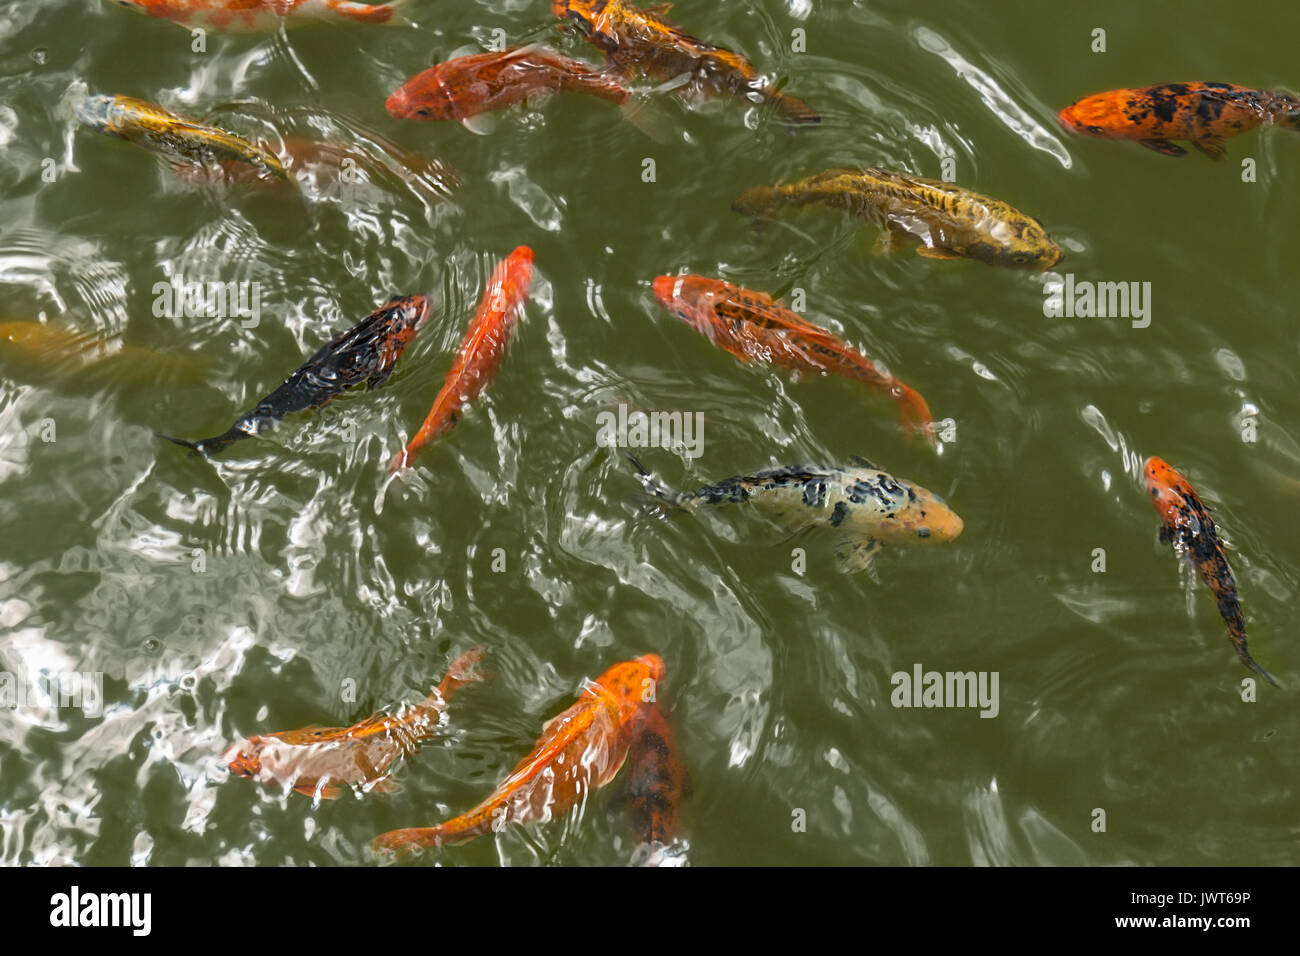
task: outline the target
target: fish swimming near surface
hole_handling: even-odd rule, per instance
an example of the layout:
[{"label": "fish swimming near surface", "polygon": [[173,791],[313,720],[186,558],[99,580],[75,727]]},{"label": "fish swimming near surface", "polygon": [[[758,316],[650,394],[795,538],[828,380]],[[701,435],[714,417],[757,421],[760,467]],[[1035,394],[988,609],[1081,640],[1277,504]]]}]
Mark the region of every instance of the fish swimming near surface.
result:
[{"label": "fish swimming near surface", "polygon": [[741,55],[691,36],[663,17],[671,3],[643,10],[623,0],[552,0],[552,12],[572,23],[594,45],[603,52],[613,66],[628,75],[638,74],[660,80],[688,77],[697,88],[758,103],[769,103],[789,122],[800,124],[820,123],[820,115],[803,101],[778,91],[765,83],[754,66]]},{"label": "fish swimming near surface", "polygon": [[410,79],[387,99],[386,108],[397,119],[462,121],[484,112],[505,109],[537,96],[562,91],[588,94],[621,106],[629,102],[632,94],[611,73],[594,70],[582,62],[564,57],[537,44],[505,50],[464,56],[440,63]]},{"label": "fish swimming near surface", "polygon": [[375,24],[396,23],[395,12],[408,0],[393,0],[380,4],[369,4],[344,0],[114,0],[117,4],[154,17],[170,20],[187,27],[199,27],[219,32],[257,32],[272,31],[313,21],[341,20]]},{"label": "fish swimming near surface", "polygon": [[1188,558],[1215,599],[1221,616],[1227,625],[1229,636],[1242,663],[1276,687],[1277,681],[1254,661],[1247,648],[1246,630],[1235,581],[1211,515],[1186,479],[1160,458],[1152,456],[1144,464],[1146,488],[1161,519],[1160,540]]},{"label": "fish swimming near surface", "polygon": [[112,384],[125,381],[157,383],[161,381],[187,381],[197,379],[203,371],[204,364],[190,355],[168,355],[137,346],[122,345],[96,332],[81,331],[56,321],[17,321],[0,322],[0,371],[26,381],[39,381],[63,378],[87,385]]},{"label": "fish swimming near surface", "polygon": [[1135,141],[1149,149],[1167,156],[1183,156],[1188,152],[1174,141],[1184,141],[1213,160],[1220,160],[1227,154],[1224,140],[1263,125],[1275,125],[1300,132],[1300,99],[1289,94],[1248,88],[1224,83],[1191,82],[1162,84],[1143,88],[1113,90],[1088,96],[1059,111],[1058,122],[1069,131],[1098,138]]},{"label": "fish swimming near surface", "polygon": [[483,679],[471,671],[484,655],[481,647],[458,656],[434,692],[420,704],[400,709],[395,715],[375,714],[347,728],[310,727],[299,730],[255,735],[229,748],[222,759],[233,774],[324,799],[335,799],[345,787],[383,791],[392,789],[389,779],[396,762],[414,752],[444,726],[446,709],[453,695],[464,685]]},{"label": "fish swimming near surface", "polygon": [[883,545],[950,542],[959,537],[964,527],[962,519],[937,495],[911,482],[897,478],[863,458],[851,458],[848,467],[791,465],[729,478],[691,492],[677,492],[664,485],[629,455],[647,493],[687,511],[730,503],[747,504],[795,530],[819,526],[832,528],[839,534],[835,557],[843,571],[858,572],[868,568]]},{"label": "fish swimming near surface", "polygon": [[770,364],[800,373],[832,373],[866,383],[895,399],[906,434],[920,433],[932,446],[935,442],[930,409],[922,396],[840,339],[764,295],[732,284],[696,275],[662,275],[653,280],[654,293],[662,305],[701,334],[748,364]]},{"label": "fish swimming near surface", "polygon": [[495,268],[445,381],[419,431],[393,459],[389,467],[390,474],[409,466],[414,457],[425,445],[454,428],[459,421],[462,409],[478,395],[494,377],[505,355],[510,337],[517,323],[531,285],[534,257],[530,247],[519,246]]},{"label": "fish swimming near surface", "polygon": [[427,296],[417,295],[391,299],[352,328],[342,333],[321,348],[253,409],[245,413],[223,434],[193,442],[163,435],[158,436],[206,454],[220,452],[235,442],[263,433],[288,414],[322,406],[346,390],[363,382],[373,389],[383,384],[391,375],[397,360],[429,316],[430,306]]},{"label": "fish swimming near surface", "polygon": [[969,259],[1004,267],[1045,270],[1059,263],[1065,255],[1039,220],[1026,215],[1007,203],[952,184],[873,167],[859,170],[836,168],[790,184],[757,186],[743,192],[731,205],[736,212],[769,219],[776,210],[788,206],[826,205],[840,207],[884,229],[873,250],[878,254],[893,252],[915,244],[918,255],[934,259]]},{"label": "fish swimming near surface", "polygon": [[176,114],[154,103],[128,96],[98,94],[85,96],[75,107],[76,118],[90,129],[131,142],[164,156],[173,162],[208,165],[230,162],[246,164],[266,176],[288,181],[290,177],[279,158],[264,147],[225,131]]},{"label": "fish swimming near surface", "polygon": [[645,708],[630,751],[626,790],[633,829],[639,843],[633,861],[642,865],[679,866],[686,863],[687,845],[679,839],[681,803],[692,795],[692,785],[689,775],[680,760],[674,731],[671,722],[655,702]]},{"label": "fish swimming near surface", "polygon": [[664,664],[656,654],[649,654],[617,664],[587,686],[578,702],[545,724],[542,735],[534,747],[486,799],[465,813],[434,827],[399,829],[382,834],[371,843],[376,850],[404,854],[415,849],[461,843],[509,825],[553,819],[571,810],[591,793],[610,782],[626,762],[633,730],[639,725],[643,709],[654,700],[656,686],[664,676]]}]

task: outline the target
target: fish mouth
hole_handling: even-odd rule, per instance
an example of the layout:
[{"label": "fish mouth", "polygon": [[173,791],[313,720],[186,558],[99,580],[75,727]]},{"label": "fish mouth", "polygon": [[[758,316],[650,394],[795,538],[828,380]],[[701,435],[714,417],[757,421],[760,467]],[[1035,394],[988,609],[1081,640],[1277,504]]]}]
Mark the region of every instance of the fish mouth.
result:
[{"label": "fish mouth", "polygon": [[423,327],[428,320],[431,314],[431,303],[429,297],[425,295],[418,295],[409,297],[408,302],[410,307],[414,308],[416,313],[413,324],[415,330],[418,331]]},{"label": "fish mouth", "polygon": [[664,306],[670,306],[679,296],[678,284],[682,277],[669,275],[660,275],[652,281],[652,288],[655,296]]},{"label": "fish mouth", "polygon": [[651,653],[638,657],[637,661],[649,670],[652,678],[657,683],[663,680],[665,672],[665,666],[663,660],[656,654]]}]

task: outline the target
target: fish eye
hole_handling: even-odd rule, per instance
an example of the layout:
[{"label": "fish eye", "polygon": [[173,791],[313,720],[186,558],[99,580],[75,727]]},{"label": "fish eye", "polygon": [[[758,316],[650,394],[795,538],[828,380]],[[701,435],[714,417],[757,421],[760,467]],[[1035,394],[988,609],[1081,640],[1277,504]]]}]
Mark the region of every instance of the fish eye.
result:
[{"label": "fish eye", "polygon": [[918,537],[923,539],[931,536],[931,531],[927,528],[922,527],[917,529],[916,533]]},{"label": "fish eye", "polygon": [[422,107],[416,110],[417,115],[424,116],[430,115],[430,109]]},{"label": "fish eye", "polygon": [[1018,264],[1024,263],[1028,261],[1027,257],[1024,255],[1017,255],[1013,257],[1013,261]]},{"label": "fish eye", "polygon": [[1103,132],[1102,127],[1093,125],[1088,127],[1089,132],[1099,134]]}]

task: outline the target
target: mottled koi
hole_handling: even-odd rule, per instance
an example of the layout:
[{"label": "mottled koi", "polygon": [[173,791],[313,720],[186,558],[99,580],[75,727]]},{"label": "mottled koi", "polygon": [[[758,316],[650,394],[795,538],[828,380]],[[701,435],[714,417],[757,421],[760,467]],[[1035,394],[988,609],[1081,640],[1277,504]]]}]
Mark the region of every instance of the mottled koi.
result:
[{"label": "mottled koi", "polygon": [[76,107],[75,115],[82,124],[95,131],[126,140],[164,156],[173,162],[208,165],[230,161],[245,164],[268,176],[288,181],[289,175],[277,156],[262,146],[217,128],[174,113],[157,104],[132,97],[117,95],[91,95],[83,98]]},{"label": "mottled koi", "polygon": [[789,122],[804,124],[821,122],[819,115],[803,101],[780,92],[765,83],[754,66],[741,55],[691,36],[662,16],[672,4],[643,10],[623,0],[552,0],[552,9],[556,15],[573,23],[588,40],[605,54],[611,65],[628,75],[638,74],[660,80],[668,80],[687,76],[697,88],[757,103],[770,103]]},{"label": "mottled koi", "polygon": [[345,786],[380,791],[392,789],[388,779],[397,762],[415,751],[442,727],[448,702],[463,685],[483,679],[470,671],[483,658],[483,649],[476,648],[457,657],[434,692],[422,702],[389,715],[377,713],[347,728],[310,727],[299,730],[255,735],[231,747],[221,759],[235,775],[325,799],[335,799]]},{"label": "mottled koi", "polygon": [[673,727],[657,703],[651,703],[645,710],[630,751],[626,790],[633,830],[639,843],[634,861],[649,864],[681,864],[685,859],[685,846],[679,843],[681,802],[691,796],[692,788],[690,777],[680,760]]},{"label": "mottled koi", "polygon": [[313,21],[341,20],[377,24],[395,23],[395,12],[408,0],[394,0],[381,4],[369,4],[344,0],[114,0],[117,4],[154,17],[170,20],[186,27],[200,27],[218,32],[265,32]]},{"label": "mottled koi", "polygon": [[791,184],[753,187],[740,195],[731,206],[738,213],[767,218],[784,206],[826,205],[840,207],[884,229],[873,250],[877,254],[889,253],[915,245],[918,255],[934,259],[969,259],[1004,267],[1045,270],[1060,262],[1065,254],[1049,236],[1041,222],[1006,203],[953,184],[872,167],[863,170],[833,169]]},{"label": "mottled koi", "polygon": [[1220,615],[1227,625],[1229,636],[1243,664],[1263,677],[1272,685],[1278,686],[1276,681],[1256,663],[1247,650],[1246,629],[1238,598],[1236,584],[1212,517],[1188,482],[1170,466],[1158,457],[1149,457],[1144,466],[1146,486],[1161,521],[1160,538],[1163,544],[1173,543],[1176,551],[1187,556],[1216,601]]},{"label": "mottled koi", "polygon": [[322,406],[346,390],[363,382],[372,390],[388,380],[399,357],[430,315],[430,304],[426,296],[394,297],[355,326],[339,335],[321,348],[253,409],[241,415],[224,434],[192,442],[163,435],[157,436],[208,455],[219,452],[237,441],[262,434],[288,414]]},{"label": "mottled koi", "polygon": [[505,826],[553,819],[571,810],[589,794],[609,783],[625,764],[633,730],[640,722],[641,711],[655,698],[655,687],[664,677],[664,662],[656,655],[650,654],[617,664],[587,686],[578,702],[547,723],[535,747],[486,799],[467,812],[434,827],[400,829],[384,833],[371,842],[375,850],[407,853],[415,849],[465,842]]},{"label": "mottled koi", "polygon": [[385,108],[397,119],[461,121],[484,112],[505,109],[537,96],[561,91],[583,93],[620,105],[629,102],[631,94],[613,75],[592,69],[582,62],[564,57],[538,45],[459,57],[436,65],[409,80],[388,98]]},{"label": "mottled koi", "polygon": [[848,573],[868,569],[882,546],[955,541],[965,527],[962,520],[939,496],[912,482],[897,478],[863,458],[853,457],[848,466],[789,465],[725,479],[690,492],[677,492],[659,481],[635,458],[628,455],[647,493],[686,511],[729,504],[745,504],[782,522],[794,531],[817,526],[833,528],[839,536],[835,552],[839,566]]},{"label": "mottled koi", "polygon": [[935,441],[930,410],[922,395],[874,364],[856,349],[765,295],[726,282],[693,275],[656,277],[652,290],[662,305],[697,331],[744,362],[769,364],[802,373],[836,374],[865,383],[890,396],[897,403],[905,434],[919,433],[933,446]]},{"label": "mottled koi", "polygon": [[461,410],[478,395],[494,377],[504,357],[510,337],[517,323],[531,285],[534,257],[532,249],[521,245],[495,268],[478,309],[459,348],[455,361],[420,430],[390,463],[389,472],[393,473],[410,465],[414,457],[425,445],[454,428],[459,421]]},{"label": "mottled koi", "polygon": [[1113,90],[1088,96],[1059,111],[1058,120],[1066,130],[1093,137],[1136,141],[1147,148],[1168,156],[1185,156],[1186,150],[1173,141],[1185,141],[1211,159],[1220,160],[1227,154],[1224,140],[1263,125],[1276,125],[1300,131],[1300,99],[1284,93],[1258,90],[1222,83],[1189,82],[1164,84],[1143,88]]}]

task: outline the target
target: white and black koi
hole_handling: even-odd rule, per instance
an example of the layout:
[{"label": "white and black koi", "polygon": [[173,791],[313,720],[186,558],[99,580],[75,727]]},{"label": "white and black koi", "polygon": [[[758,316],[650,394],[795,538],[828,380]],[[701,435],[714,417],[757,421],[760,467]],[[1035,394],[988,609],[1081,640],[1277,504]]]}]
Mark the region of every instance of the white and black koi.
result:
[{"label": "white and black koi", "polygon": [[635,458],[629,456],[647,492],[684,510],[729,503],[747,504],[798,529],[823,525],[840,532],[836,553],[840,565],[845,571],[864,571],[883,545],[954,541],[963,530],[963,520],[935,494],[911,482],[897,478],[864,459],[853,457],[847,467],[792,465],[729,478],[684,494],[670,489],[652,476]]}]

